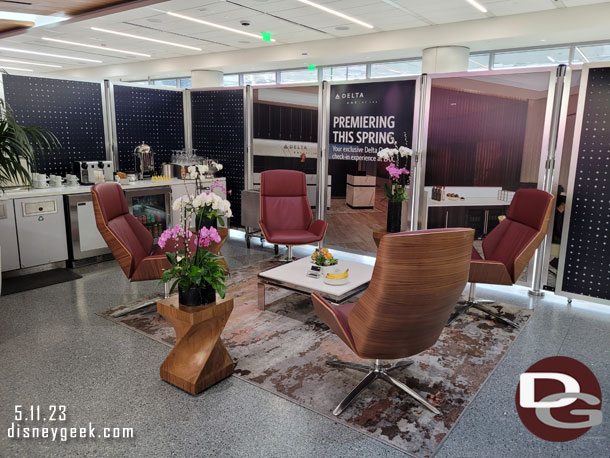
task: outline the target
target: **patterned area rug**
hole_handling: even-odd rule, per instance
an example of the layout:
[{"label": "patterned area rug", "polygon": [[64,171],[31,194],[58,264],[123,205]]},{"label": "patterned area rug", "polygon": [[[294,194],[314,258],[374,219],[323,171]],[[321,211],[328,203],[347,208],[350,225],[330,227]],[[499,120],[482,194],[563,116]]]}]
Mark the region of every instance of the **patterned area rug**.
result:
[{"label": "patterned area rug", "polygon": [[[423,457],[432,455],[520,332],[481,318],[476,311],[460,317],[451,328],[446,328],[434,347],[409,359],[415,362],[408,367],[396,370],[392,375],[413,388],[440,409],[442,416],[435,416],[401,392],[382,381],[377,381],[357,398],[340,417],[333,417],[332,410],[361,380],[365,374],[347,369],[336,369],[324,364],[328,360],[337,359],[368,364],[358,358],[316,317],[309,297],[278,289],[268,288],[266,311],[261,311],[257,304],[257,272],[274,265],[275,261],[267,261],[232,272],[229,290],[234,299],[234,310],[222,336],[228,350],[236,362],[235,376],[377,439],[413,456]],[[111,313],[130,304],[126,304],[108,310],[100,315],[171,347],[175,342],[175,335],[171,326],[150,307],[123,317],[111,318]],[[495,310],[520,324],[522,330],[533,311],[503,304],[495,306]]]}]

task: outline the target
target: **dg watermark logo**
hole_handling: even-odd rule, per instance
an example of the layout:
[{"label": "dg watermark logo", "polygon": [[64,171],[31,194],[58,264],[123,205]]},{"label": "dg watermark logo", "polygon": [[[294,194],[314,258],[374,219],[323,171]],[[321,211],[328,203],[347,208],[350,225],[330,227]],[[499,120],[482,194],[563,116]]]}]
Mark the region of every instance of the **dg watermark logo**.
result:
[{"label": "dg watermark logo", "polygon": [[588,367],[576,360],[568,357],[557,356],[544,359],[531,366],[525,373],[521,374],[516,394],[516,404],[518,413],[524,425],[535,435],[545,440],[555,442],[565,442],[573,440],[585,434],[592,427],[602,423],[602,399],[601,390],[598,380]]}]

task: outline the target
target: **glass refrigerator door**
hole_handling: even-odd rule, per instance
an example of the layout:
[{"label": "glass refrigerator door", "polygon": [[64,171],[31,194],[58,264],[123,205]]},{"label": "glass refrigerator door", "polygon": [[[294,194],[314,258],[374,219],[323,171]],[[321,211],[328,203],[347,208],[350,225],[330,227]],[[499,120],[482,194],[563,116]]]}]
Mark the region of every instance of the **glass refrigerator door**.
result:
[{"label": "glass refrigerator door", "polygon": [[168,216],[166,208],[166,194],[155,194],[136,196],[131,196],[132,213],[147,229],[153,236],[156,241],[161,234],[168,226]]}]

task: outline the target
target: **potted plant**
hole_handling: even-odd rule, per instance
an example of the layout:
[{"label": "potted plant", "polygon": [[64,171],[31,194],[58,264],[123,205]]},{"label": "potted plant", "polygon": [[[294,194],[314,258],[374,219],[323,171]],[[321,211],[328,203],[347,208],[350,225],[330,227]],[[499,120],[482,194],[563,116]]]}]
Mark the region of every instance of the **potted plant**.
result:
[{"label": "potted plant", "polygon": [[218,261],[220,257],[205,249],[213,243],[220,243],[221,238],[215,227],[208,223],[224,216],[231,216],[230,203],[213,192],[209,191],[195,196],[184,196],[177,198],[173,205],[174,210],[181,210],[181,223],[163,232],[159,239],[159,246],[164,248],[172,241],[177,246],[177,251],[165,253],[172,267],[164,272],[161,279],[162,283],[172,282],[170,293],[178,286],[179,298],[179,304],[187,306],[197,306],[214,302],[216,292],[224,299],[226,291],[225,281],[226,277],[224,269]]},{"label": "potted plant", "polygon": [[[395,233],[401,231],[401,215],[403,202],[407,200],[408,197],[406,189],[409,184],[409,174],[410,158],[413,153],[411,149],[406,146],[399,146],[395,143],[394,148],[384,148],[378,152],[378,159],[384,161],[389,161],[390,163],[386,168],[390,177],[390,183],[384,183],[384,190],[385,194],[388,201],[387,232]],[[405,144],[407,144],[406,134],[405,136]]]},{"label": "potted plant", "polygon": [[[51,132],[39,127],[25,127],[18,124],[12,111],[0,100],[0,192],[4,193],[7,188],[24,185],[31,186],[31,170],[36,170],[37,159],[35,154],[49,152],[59,147],[59,141]],[[1,267],[0,269],[0,292],[1,290]]]},{"label": "potted plant", "polygon": [[331,267],[335,266],[339,263],[338,259],[334,258],[331,252],[326,248],[319,248],[312,254],[311,259],[314,264],[321,267],[321,273],[324,277]]},{"label": "potted plant", "polygon": [[0,191],[4,192],[6,188],[20,184],[31,185],[31,170],[36,170],[37,159],[35,154],[42,154],[57,149],[60,145],[58,140],[51,132],[39,127],[25,127],[18,124],[13,113],[10,108],[5,106],[4,102],[0,99]]}]

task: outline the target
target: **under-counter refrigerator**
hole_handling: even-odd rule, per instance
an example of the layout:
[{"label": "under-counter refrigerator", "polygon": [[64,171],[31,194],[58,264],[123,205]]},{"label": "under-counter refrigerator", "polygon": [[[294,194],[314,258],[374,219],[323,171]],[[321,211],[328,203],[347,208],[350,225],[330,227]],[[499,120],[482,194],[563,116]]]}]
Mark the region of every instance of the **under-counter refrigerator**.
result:
[{"label": "under-counter refrigerator", "polygon": [[164,230],[169,227],[171,215],[171,189],[168,185],[163,187],[131,190],[127,188],[125,192],[129,210],[147,229],[153,236],[155,242]]}]

